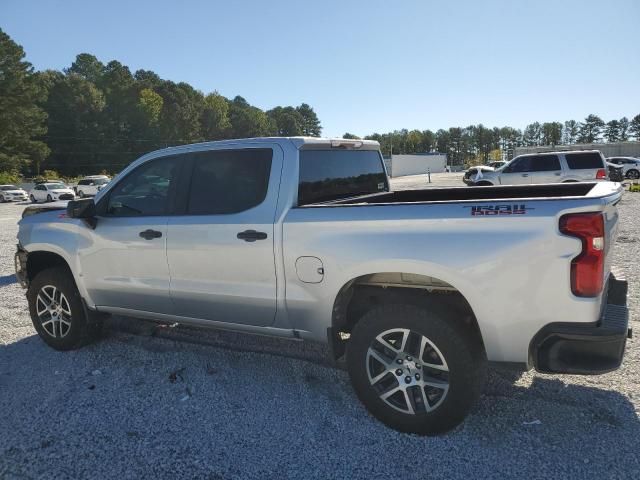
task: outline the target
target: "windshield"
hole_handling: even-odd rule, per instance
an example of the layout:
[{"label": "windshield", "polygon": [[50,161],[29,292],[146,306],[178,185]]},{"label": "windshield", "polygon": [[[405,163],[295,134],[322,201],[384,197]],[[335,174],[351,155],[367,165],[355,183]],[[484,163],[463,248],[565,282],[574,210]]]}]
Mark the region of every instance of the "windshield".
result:
[{"label": "windshield", "polygon": [[300,150],[300,163],[298,205],[302,205],[346,198],[367,194],[389,191],[388,183],[381,156],[378,150],[344,150],[334,149],[330,150]]},{"label": "windshield", "polygon": [[94,180],[93,181],[94,185],[103,185],[109,182],[109,180],[107,179],[96,179]]},{"label": "windshield", "polygon": [[54,189],[65,189],[67,188],[64,184],[60,183],[53,183],[51,184],[47,184],[47,189],[51,190]]},{"label": "windshield", "polygon": [[13,185],[3,185],[5,186],[0,186],[0,190],[2,191],[19,190],[19,188]]}]

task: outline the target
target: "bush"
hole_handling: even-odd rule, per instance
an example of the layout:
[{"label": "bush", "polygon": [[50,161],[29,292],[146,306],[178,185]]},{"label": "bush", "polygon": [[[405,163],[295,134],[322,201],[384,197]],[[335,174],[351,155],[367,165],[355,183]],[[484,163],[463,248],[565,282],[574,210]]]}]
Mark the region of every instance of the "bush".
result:
[{"label": "bush", "polygon": [[20,180],[21,180],[19,174],[16,172],[4,172],[0,171],[0,184],[16,184],[21,183]]}]

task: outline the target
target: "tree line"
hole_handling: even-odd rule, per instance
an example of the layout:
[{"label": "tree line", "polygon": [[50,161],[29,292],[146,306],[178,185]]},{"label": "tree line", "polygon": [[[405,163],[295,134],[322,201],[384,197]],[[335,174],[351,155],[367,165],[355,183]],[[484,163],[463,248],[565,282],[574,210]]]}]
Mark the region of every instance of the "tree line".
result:
[{"label": "tree line", "polygon": [[240,95],[230,100],[216,92],[206,94],[185,83],[166,80],[149,70],[138,70],[132,73],[128,67],[114,60],[104,64],[93,55],[86,53],[79,54],[71,66],[63,71],[36,71],[24,59],[25,51],[0,29],[0,171],[15,174],[38,174],[45,169],[52,169],[66,176],[102,172],[115,173],[144,153],[168,146],[221,139],[268,136],[321,136],[321,124],[313,108],[304,102],[298,106],[279,106],[266,111],[251,105]]},{"label": "tree line", "polygon": [[[484,163],[490,160],[512,159],[515,148],[521,146],[549,146],[585,143],[613,142],[635,140],[640,141],[640,114],[636,115],[630,120],[626,117],[611,120],[605,123],[598,115],[590,114],[582,121],[570,120],[563,122],[535,122],[526,126],[523,130],[511,127],[498,127],[488,128],[481,124],[464,127],[453,127],[446,130],[440,129],[435,132],[428,130],[410,130],[404,129],[382,134],[374,133],[363,138],[379,141],[383,155],[420,153],[434,151],[446,153],[451,164]],[[346,133],[342,138],[359,138],[355,135]]]}]

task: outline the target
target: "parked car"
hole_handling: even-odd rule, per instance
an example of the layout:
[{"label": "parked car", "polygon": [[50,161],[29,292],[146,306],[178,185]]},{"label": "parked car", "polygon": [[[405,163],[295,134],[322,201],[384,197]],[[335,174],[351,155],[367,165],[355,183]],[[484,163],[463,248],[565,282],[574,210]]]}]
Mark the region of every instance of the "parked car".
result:
[{"label": "parked car", "polygon": [[623,173],[623,169],[622,165],[618,165],[614,163],[607,162],[608,176],[610,181],[619,182],[623,182],[625,177]]},{"label": "parked car", "polygon": [[520,155],[511,160],[507,165],[492,172],[484,172],[474,181],[473,185],[481,186],[553,183],[595,181],[593,180],[607,180],[606,162],[601,152],[595,150],[591,151],[565,151]]},{"label": "parked car", "polygon": [[36,184],[34,188],[30,191],[29,198],[33,203],[44,202],[50,202],[58,200],[71,200],[75,199],[74,191],[69,187],[63,183],[53,183],[49,182],[45,183]]},{"label": "parked car", "polygon": [[[488,166],[474,166],[476,167],[471,167],[465,171],[462,179],[464,183],[468,185],[472,185],[478,180],[482,178],[484,172],[491,172],[495,171],[495,168]],[[477,173],[480,172],[480,175]]]},{"label": "parked car", "polygon": [[618,223],[617,205],[624,191],[620,184],[605,182],[482,188],[441,188],[392,192],[377,141],[307,138],[265,138],[204,143],[160,150],[139,158],[93,198],[69,202],[64,215],[53,205],[27,207],[19,225],[16,276],[26,290],[31,319],[41,339],[56,350],[71,350],[95,339],[104,315],[113,313],[159,321],[264,334],[326,343],[333,360],[344,358],[356,394],[373,415],[396,430],[437,435],[461,423],[482,390],[488,361],[510,363],[548,373],[596,374],[619,368],[628,334],[627,283],[610,271]]},{"label": "parked car", "polygon": [[26,191],[14,185],[0,185],[0,203],[16,201],[25,201],[28,199],[28,195]]},{"label": "parked car", "polygon": [[95,196],[99,190],[105,186],[110,180],[109,176],[103,175],[97,175],[95,176],[89,176],[85,177],[79,181],[77,185],[74,189],[78,197],[82,198],[86,196]]},{"label": "parked car", "polygon": [[622,166],[624,177],[631,179],[640,179],[640,159],[632,157],[609,157],[606,161]]}]

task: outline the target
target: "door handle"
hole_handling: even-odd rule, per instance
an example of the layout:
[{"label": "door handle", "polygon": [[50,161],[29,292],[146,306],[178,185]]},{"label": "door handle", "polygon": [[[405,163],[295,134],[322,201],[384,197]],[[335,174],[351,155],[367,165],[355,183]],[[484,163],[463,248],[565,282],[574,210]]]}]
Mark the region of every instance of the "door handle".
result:
[{"label": "door handle", "polygon": [[253,242],[257,240],[263,240],[267,238],[267,233],[263,232],[259,232],[254,230],[247,230],[237,234],[237,238],[243,240],[247,242]]},{"label": "door handle", "polygon": [[139,233],[139,236],[145,239],[146,240],[151,240],[153,239],[162,237],[162,233],[159,231],[149,229],[146,230]]},{"label": "door handle", "polygon": [[561,172],[555,172],[554,175],[556,176],[560,176],[561,174]]}]

